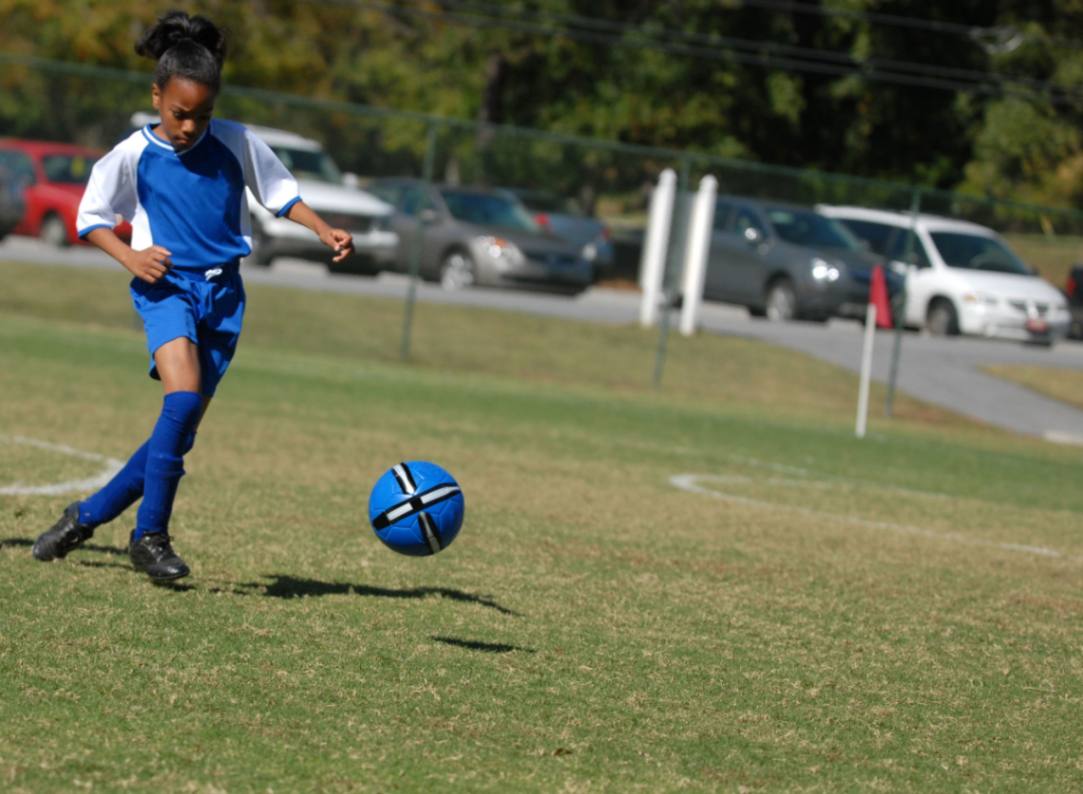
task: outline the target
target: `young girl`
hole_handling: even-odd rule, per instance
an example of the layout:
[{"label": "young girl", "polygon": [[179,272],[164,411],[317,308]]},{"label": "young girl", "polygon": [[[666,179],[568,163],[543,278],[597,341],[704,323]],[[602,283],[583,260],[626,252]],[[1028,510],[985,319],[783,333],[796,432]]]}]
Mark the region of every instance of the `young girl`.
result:
[{"label": "young girl", "polygon": [[[77,215],[78,234],[107,252],[134,275],[130,288],[134,304],[143,321],[150,355],[150,376],[163,382],[163,408],[152,433],[112,481],[91,497],[68,507],[59,521],[35,541],[32,554],[43,562],[61,558],[87,540],[97,526],[111,521],[142,496],[128,550],[133,566],[160,582],[187,576],[189,568],[173,550],[167,530],[177,486],[184,472],[183,457],[193,446],[197,427],[234,354],[245,308],[245,295],[239,272],[239,260],[251,252],[246,186],[264,207],[311,229],[334,253],[332,262],[340,262],[354,250],[349,233],[330,227],[299,198],[297,183],[269,148],[240,124],[212,119],[225,49],[224,35],[210,20],[178,11],[166,14],[136,43],[135,52],[158,60],[151,92],[161,123],[133,132],[95,165]],[[133,228],[130,248],[111,231],[118,215],[129,219]]]}]

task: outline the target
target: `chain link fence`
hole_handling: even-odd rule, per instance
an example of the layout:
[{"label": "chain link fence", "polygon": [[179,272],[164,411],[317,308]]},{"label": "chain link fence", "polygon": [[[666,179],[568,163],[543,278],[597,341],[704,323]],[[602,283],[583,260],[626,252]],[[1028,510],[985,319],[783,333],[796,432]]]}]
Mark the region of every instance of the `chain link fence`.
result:
[{"label": "chain link fence", "polygon": [[[1015,250],[1055,286],[1063,286],[1072,262],[1083,261],[1083,212],[981,198],[884,181],[707,156],[696,152],[646,147],[553,132],[485,124],[226,85],[215,108],[218,116],[289,131],[320,141],[344,172],[355,175],[361,188],[388,177],[423,177],[455,185],[512,188],[548,197],[604,222],[612,245],[612,258],[601,274],[612,285],[632,289],[636,283],[650,191],[664,169],[674,168],[684,191],[692,191],[707,173],[718,179],[719,193],[809,205],[825,204],[932,213],[980,223],[1001,232]],[[0,131],[2,135],[70,141],[107,148],[129,132],[134,111],[149,111],[149,74],[0,54]],[[669,256],[670,267],[680,267],[680,256]],[[680,283],[671,271],[667,283]]]}]

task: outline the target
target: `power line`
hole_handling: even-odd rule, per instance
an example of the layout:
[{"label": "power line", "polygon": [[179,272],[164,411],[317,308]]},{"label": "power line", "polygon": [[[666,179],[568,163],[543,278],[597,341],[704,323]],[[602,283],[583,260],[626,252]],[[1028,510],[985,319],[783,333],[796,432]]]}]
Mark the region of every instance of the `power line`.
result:
[{"label": "power line", "polygon": [[998,29],[923,18],[869,11],[860,11],[848,9],[832,8],[789,0],[740,0],[741,6],[786,11],[808,15],[860,19],[870,22],[889,26],[928,30],[971,37],[984,32],[994,32]]},{"label": "power line", "polygon": [[[1047,92],[1049,100],[1055,104],[1068,104],[1083,100],[1083,93],[1059,88],[1053,84],[1028,78],[1017,79],[980,72],[892,61],[836,62],[772,54],[771,49],[811,49],[760,41],[727,39],[723,37],[705,37],[705,44],[673,43],[662,40],[636,41],[625,33],[609,32],[603,26],[618,24],[594,19],[592,29],[552,26],[535,20],[539,18],[521,14],[516,18],[467,12],[437,11],[401,3],[397,4],[367,0],[338,0],[348,4],[392,14],[400,13],[476,28],[496,28],[537,35],[556,36],[589,43],[651,50],[685,56],[741,63],[785,70],[794,73],[822,74],[840,77],[856,77],[875,82],[981,95],[1011,94],[1030,97],[1039,91]],[[738,43],[746,47],[759,47],[760,52],[740,50]],[[821,50],[815,52],[839,54],[835,51]],[[1015,86],[1014,81],[1030,87]],[[689,34],[689,38],[700,38],[695,34]]]},{"label": "power line", "polygon": [[[1011,75],[881,58],[859,60],[850,53],[827,49],[801,46],[758,39],[747,39],[714,34],[691,33],[670,28],[646,33],[647,37],[668,42],[675,40],[708,46],[719,46],[759,53],[790,55],[808,59],[840,63],[853,68],[859,68],[863,65],[933,77],[951,77],[969,81],[1003,83],[1010,81],[1026,85],[1037,91],[1064,91],[1044,81],[1024,76]],[[547,12],[534,18],[624,35],[630,32],[641,32],[636,26],[628,23],[578,15]],[[465,2],[461,0],[443,0],[444,5],[475,11],[481,8],[491,16],[502,18],[506,7],[497,4],[481,2]]]},{"label": "power line", "polygon": [[[884,26],[924,30],[967,37],[990,52],[1011,51],[1027,36],[1011,25],[978,26],[932,19],[879,12],[832,8],[788,0],[740,0],[742,7],[755,7],[816,16],[860,19],[867,22]],[[1075,48],[1081,43],[1076,39],[1046,34],[1044,41]],[[734,10],[732,6],[725,10]]]}]

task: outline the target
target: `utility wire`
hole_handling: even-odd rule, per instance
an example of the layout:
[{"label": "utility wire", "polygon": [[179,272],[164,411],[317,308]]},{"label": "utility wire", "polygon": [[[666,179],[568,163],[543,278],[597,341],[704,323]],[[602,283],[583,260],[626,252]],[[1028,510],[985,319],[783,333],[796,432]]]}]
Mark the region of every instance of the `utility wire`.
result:
[{"label": "utility wire", "polygon": [[963,36],[972,38],[983,33],[997,33],[998,29],[937,20],[878,12],[833,8],[790,0],[740,0],[742,7],[756,7],[818,16],[860,19],[881,25],[926,30]]},{"label": "utility wire", "polygon": [[1031,80],[1029,89],[1014,85],[1005,78],[999,78],[971,70],[956,70],[974,74],[979,79],[951,78],[949,69],[936,69],[934,73],[947,76],[915,75],[899,70],[884,69],[878,62],[829,63],[763,53],[738,51],[732,43],[727,47],[719,45],[719,39],[708,37],[714,46],[663,42],[655,40],[637,41],[626,36],[594,30],[579,30],[567,27],[556,27],[532,21],[528,15],[515,18],[449,11],[435,11],[411,5],[361,0],[345,0],[348,4],[392,14],[406,14],[474,28],[496,28],[531,34],[561,37],[589,43],[644,49],[713,60],[730,61],[786,70],[797,73],[813,73],[845,77],[853,76],[876,82],[982,95],[1011,94],[1030,97],[1037,91],[1047,91],[1049,100],[1055,104],[1070,104],[1083,100],[1083,92],[1069,91],[1041,81]]},{"label": "utility wire", "polygon": [[[634,24],[578,15],[547,12],[534,15],[532,19],[583,27],[623,35],[633,32],[643,32],[646,36],[669,43],[675,40],[712,47],[720,46],[762,54],[776,53],[810,59],[839,63],[855,68],[865,65],[934,77],[949,77],[978,82],[994,82],[999,84],[1010,81],[1028,86],[1037,91],[1059,91],[1068,94],[1073,93],[1031,77],[984,72],[977,70],[881,58],[857,59],[850,53],[827,49],[802,46],[764,40],[694,33],[673,29],[643,31]],[[443,5],[466,11],[482,10],[490,16],[507,19],[507,7],[498,4],[457,0],[443,0]],[[1083,92],[1078,97],[1083,101]]]}]

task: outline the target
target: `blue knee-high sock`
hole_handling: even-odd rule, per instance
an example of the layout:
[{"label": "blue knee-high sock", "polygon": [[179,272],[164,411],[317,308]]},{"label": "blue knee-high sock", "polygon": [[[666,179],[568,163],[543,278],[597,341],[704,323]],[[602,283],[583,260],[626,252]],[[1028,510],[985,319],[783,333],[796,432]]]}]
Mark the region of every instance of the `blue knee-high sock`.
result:
[{"label": "blue knee-high sock", "polygon": [[[114,520],[143,495],[145,474],[149,441],[139,447],[132,455],[122,469],[100,490],[81,503],[79,507],[80,513],[79,522],[85,526],[96,527]],[[194,445],[196,432],[190,432],[185,440],[182,449],[182,456],[191,450]]]},{"label": "blue knee-high sock", "polygon": [[145,442],[132,455],[124,466],[104,487],[80,504],[79,522],[84,525],[94,527],[109,522],[118,516],[142,495],[149,442]]},{"label": "blue knee-high sock", "polygon": [[147,445],[143,500],[138,511],[133,540],[137,540],[145,534],[167,531],[173,503],[179,481],[184,474],[183,463],[184,448],[200,417],[202,402],[200,395],[194,392],[173,392],[165,396],[162,411]]}]

